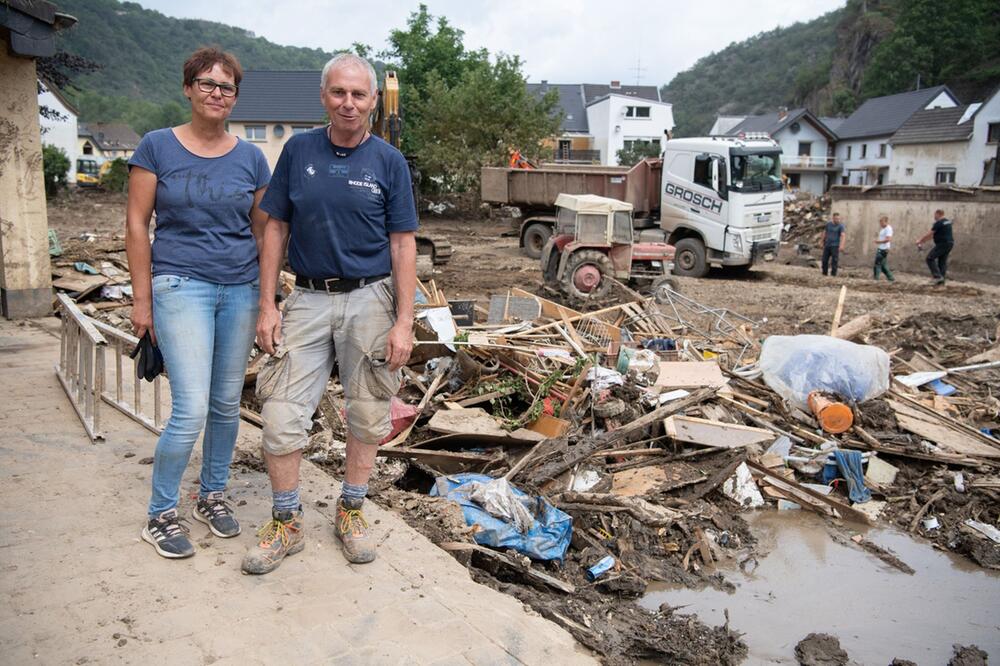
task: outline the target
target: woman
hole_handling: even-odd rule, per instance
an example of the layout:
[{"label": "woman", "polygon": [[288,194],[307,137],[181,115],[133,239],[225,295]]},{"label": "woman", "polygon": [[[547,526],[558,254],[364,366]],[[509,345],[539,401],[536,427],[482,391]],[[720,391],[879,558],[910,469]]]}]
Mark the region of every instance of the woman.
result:
[{"label": "woman", "polygon": [[[238,535],[241,530],[224,495],[239,423],[240,398],[258,311],[258,240],[267,218],[257,207],[271,175],[261,149],[226,132],[225,124],[237,99],[242,70],[236,58],[217,49],[201,48],[189,57],[183,68],[183,90],[191,105],[190,123],[147,133],[129,162],[130,167],[126,243],[134,296],[132,323],[138,338],[148,333],[162,353],[170,381],[172,412],[155,450],[148,520],[141,537],[166,558],[185,558],[195,553],[177,509],[181,479],[196,440],[204,428],[203,455],[199,495],[192,517],[207,524],[213,533],[224,538]],[[148,235],[152,211],[156,212],[155,238],[151,246]]]}]

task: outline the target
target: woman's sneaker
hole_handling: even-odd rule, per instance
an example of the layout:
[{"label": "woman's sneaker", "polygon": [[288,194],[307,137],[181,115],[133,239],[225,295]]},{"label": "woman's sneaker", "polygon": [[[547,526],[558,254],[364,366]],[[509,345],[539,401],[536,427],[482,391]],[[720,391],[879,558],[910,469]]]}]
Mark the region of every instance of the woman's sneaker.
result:
[{"label": "woman's sneaker", "polygon": [[141,535],[142,539],[152,545],[158,554],[166,558],[177,559],[189,557],[195,554],[195,550],[187,536],[188,530],[187,526],[181,522],[185,520],[179,517],[176,508],[172,508],[149,520]]},{"label": "woman's sneaker", "polygon": [[228,538],[236,536],[241,532],[240,526],[234,515],[232,509],[224,499],[223,491],[210,492],[206,497],[199,497],[197,504],[192,510],[192,515],[194,519],[207,525],[213,534],[222,538]]}]

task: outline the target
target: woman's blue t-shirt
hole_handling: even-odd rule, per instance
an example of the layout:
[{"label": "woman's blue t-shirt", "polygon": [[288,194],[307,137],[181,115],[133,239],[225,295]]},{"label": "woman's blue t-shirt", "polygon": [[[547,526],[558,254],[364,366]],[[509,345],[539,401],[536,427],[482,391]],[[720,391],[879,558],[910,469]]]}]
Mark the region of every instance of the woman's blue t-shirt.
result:
[{"label": "woman's blue t-shirt", "polygon": [[235,147],[225,155],[211,158],[197,156],[184,148],[170,127],[147,133],[130,159],[129,166],[137,166],[155,174],[157,178],[155,202],[156,224],[152,252],[152,274],[185,276],[218,284],[242,284],[258,278],[257,246],[251,231],[250,215],[255,192],[268,185],[270,172],[266,159],[258,147],[239,139]]}]

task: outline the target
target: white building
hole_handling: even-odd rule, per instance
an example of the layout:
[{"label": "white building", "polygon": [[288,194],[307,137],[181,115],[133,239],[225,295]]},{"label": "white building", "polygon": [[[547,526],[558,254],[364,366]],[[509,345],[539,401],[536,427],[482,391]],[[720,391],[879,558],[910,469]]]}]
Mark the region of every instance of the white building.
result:
[{"label": "white building", "polygon": [[888,184],[892,152],[891,139],[907,120],[919,110],[957,107],[959,102],[945,85],[870,99],[865,102],[837,128],[836,133],[839,140],[836,150],[836,157],[840,165],[840,183],[851,185]]},{"label": "white building", "polygon": [[828,128],[826,124],[806,109],[783,109],[778,112],[747,117],[741,122],[731,127],[727,133],[730,137],[744,133],[766,133],[782,147],[782,173],[786,176],[789,187],[819,195],[827,191],[833,183],[833,177],[839,169],[835,156],[836,135]]},{"label": "white building", "polygon": [[996,90],[984,103],[917,111],[891,138],[892,154],[889,181],[894,184],[931,185],[955,185],[961,187],[971,187],[996,184],[996,160],[1000,138],[1000,90]]},{"label": "white building", "polygon": [[45,107],[59,113],[60,119],[51,119],[40,115],[39,120],[41,128],[41,140],[43,144],[56,146],[64,150],[70,162],[70,170],[68,174],[69,183],[74,183],[76,178],[76,164],[78,156],[78,113],[75,107],[69,103],[57,89],[40,81],[41,91],[38,96],[38,107]]},{"label": "white building", "polygon": [[588,126],[593,139],[593,148],[600,151],[600,164],[615,165],[619,163],[617,155],[618,151],[644,145],[660,148],[674,126],[671,103],[633,97],[613,92],[588,103],[586,109]]}]

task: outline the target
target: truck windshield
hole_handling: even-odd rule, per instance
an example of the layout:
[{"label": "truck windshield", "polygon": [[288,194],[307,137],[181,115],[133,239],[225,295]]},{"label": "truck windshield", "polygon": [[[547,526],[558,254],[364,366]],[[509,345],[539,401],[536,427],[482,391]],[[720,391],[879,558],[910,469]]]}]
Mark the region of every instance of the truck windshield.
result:
[{"label": "truck windshield", "polygon": [[782,188],[780,162],[780,153],[760,153],[758,154],[732,155],[732,176],[730,188],[737,191],[775,191]]}]

